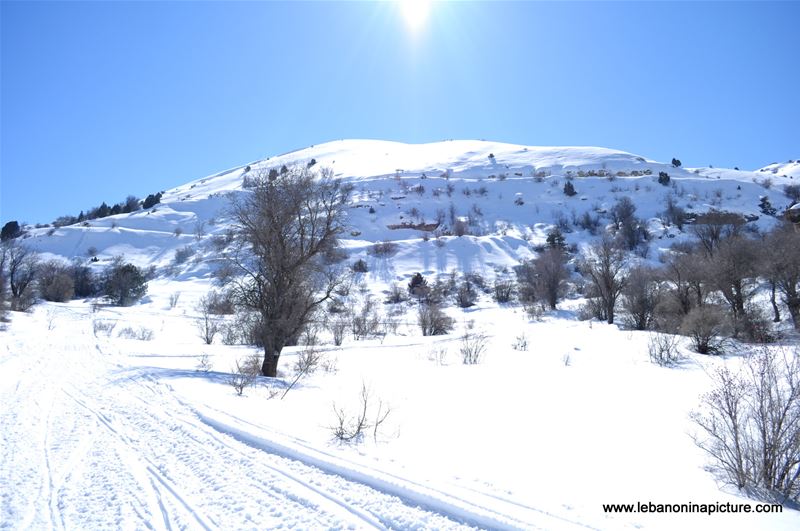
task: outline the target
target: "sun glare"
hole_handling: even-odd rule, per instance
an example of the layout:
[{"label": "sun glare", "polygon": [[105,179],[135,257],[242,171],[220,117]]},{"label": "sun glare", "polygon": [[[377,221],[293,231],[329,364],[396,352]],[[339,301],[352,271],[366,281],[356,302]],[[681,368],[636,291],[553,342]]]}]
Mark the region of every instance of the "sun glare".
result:
[{"label": "sun glare", "polygon": [[427,19],[430,8],[430,0],[400,0],[400,6],[403,17],[410,30],[415,31],[419,30],[424,24]]}]

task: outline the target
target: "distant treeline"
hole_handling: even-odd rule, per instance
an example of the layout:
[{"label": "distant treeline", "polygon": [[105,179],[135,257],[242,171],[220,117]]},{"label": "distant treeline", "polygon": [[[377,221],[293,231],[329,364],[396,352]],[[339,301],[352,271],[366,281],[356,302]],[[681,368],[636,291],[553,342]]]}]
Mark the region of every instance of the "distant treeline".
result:
[{"label": "distant treeline", "polygon": [[148,195],[143,201],[135,196],[130,195],[123,201],[110,206],[105,201],[98,206],[90,209],[85,212],[81,211],[77,216],[71,215],[60,216],[53,221],[53,226],[58,227],[70,225],[86,221],[124,213],[130,213],[142,209],[148,209],[159,203],[164,191]]}]

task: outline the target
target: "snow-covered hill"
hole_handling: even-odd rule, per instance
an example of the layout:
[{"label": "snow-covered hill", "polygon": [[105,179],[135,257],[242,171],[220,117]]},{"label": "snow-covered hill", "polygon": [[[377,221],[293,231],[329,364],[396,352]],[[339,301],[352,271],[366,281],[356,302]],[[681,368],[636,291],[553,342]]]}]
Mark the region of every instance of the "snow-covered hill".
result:
[{"label": "snow-covered hill", "polygon": [[[692,235],[664,223],[661,215],[668,197],[688,212],[728,211],[744,215],[753,227],[769,228],[777,219],[763,212],[764,197],[779,214],[789,203],[782,186],[800,183],[798,175],[708,168],[677,168],[622,151],[588,147],[532,147],[481,141],[448,141],[422,145],[343,139],[243,165],[166,191],[156,207],[59,228],[29,229],[23,241],[48,257],[80,258],[100,270],[118,255],[141,266],[154,266],[156,273],[142,302],[127,308],[105,306],[93,300],[37,304],[29,314],[12,313],[9,329],[0,333],[0,529],[185,529],[700,529],[798,529],[800,512],[786,506],[781,514],[663,514],[605,512],[602,504],[756,504],[708,470],[709,459],[690,438],[696,427],[689,419],[715,367],[738,367],[741,356],[703,356],[690,351],[685,339],[677,339],[682,360],[673,370],[654,365],[647,356],[648,334],[576,318],[583,300],[576,294],[536,320],[516,304],[499,304],[483,291],[474,307],[445,309],[457,324],[450,335],[422,337],[413,303],[383,304],[391,284],[405,285],[418,270],[428,278],[475,271],[488,280],[511,275],[511,267],[534,254],[552,228],[560,226],[569,245],[584,246],[610,221],[605,215],[623,196],[633,200],[651,238],[639,254],[656,262],[660,250]],[[213,275],[229,240],[228,194],[246,193],[243,180],[261,170],[313,162],[354,187],[348,209],[350,231],[343,239],[348,264],[363,258],[368,272],[355,274],[347,303],[358,309],[371,299],[379,315],[382,334],[357,339],[348,331],[338,347],[322,316],[301,340],[321,353],[320,367],[284,395],[305,346],[284,349],[277,379],[264,379],[238,397],[227,382],[236,362],[255,352],[250,347],[201,341],[196,325],[198,298],[217,287]],[[391,409],[386,423],[354,444],[338,444],[331,439],[337,411],[359,411],[362,385],[369,392],[369,422]],[[485,335],[487,346],[479,365],[461,363],[464,333]],[[370,252],[374,244],[388,240],[396,247],[388,254]],[[569,180],[578,192],[570,198],[562,189]]]},{"label": "snow-covered hill", "polygon": [[[365,257],[367,248],[377,241],[394,240],[402,247],[387,275],[405,275],[404,264],[435,272],[476,269],[491,275],[491,269],[506,267],[530,256],[531,246],[543,242],[547,231],[556,224],[563,228],[569,243],[581,243],[588,235],[575,222],[587,215],[591,218],[608,211],[620,197],[629,196],[637,206],[637,216],[648,220],[654,248],[661,246],[660,239],[681,237],[658,220],[668,195],[689,212],[702,213],[713,209],[737,212],[751,218],[760,217],[756,224],[764,228],[773,222],[760,211],[759,200],[764,195],[779,212],[789,204],[781,188],[796,181],[792,175],[770,174],[766,186],[763,173],[709,168],[695,169],[677,168],[622,151],[589,147],[534,147],[483,141],[448,141],[426,144],[413,144],[368,140],[342,140],[310,147],[238,167],[167,190],[156,207],[55,229],[33,229],[26,243],[40,251],[66,257],[96,255],[103,261],[121,253],[139,265],[168,266],[178,250],[190,246],[199,252],[190,271],[201,275],[208,272],[197,257],[213,255],[203,244],[227,230],[227,193],[240,193],[244,178],[263,169],[315,162],[354,187],[350,212],[351,234],[344,240],[353,257]],[[425,239],[453,232],[457,219],[468,223],[471,237],[459,239],[445,235],[438,243]],[[570,198],[562,192],[567,179],[572,181],[578,194]],[[426,233],[409,227],[423,224],[439,227]],[[669,186],[657,184],[661,171],[670,175]]]},{"label": "snow-covered hill", "polygon": [[773,163],[757,170],[760,173],[768,173],[774,175],[796,179],[800,178],[800,160],[790,160],[785,163]]}]

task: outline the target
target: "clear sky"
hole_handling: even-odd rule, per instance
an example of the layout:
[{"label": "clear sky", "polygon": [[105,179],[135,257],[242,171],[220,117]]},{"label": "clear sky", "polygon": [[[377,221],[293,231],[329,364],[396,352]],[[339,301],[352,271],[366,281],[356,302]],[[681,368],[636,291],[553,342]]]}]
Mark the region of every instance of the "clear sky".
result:
[{"label": "clear sky", "polygon": [[800,157],[800,2],[617,2],[434,2],[416,23],[394,2],[1,2],[0,221],[44,222],[106,202],[118,202],[130,194],[143,196],[234,166],[306,146],[343,138],[371,138],[414,142],[478,138],[533,145],[590,145],[616,148],[668,162],[675,155],[687,166],[709,165],[747,169]]}]

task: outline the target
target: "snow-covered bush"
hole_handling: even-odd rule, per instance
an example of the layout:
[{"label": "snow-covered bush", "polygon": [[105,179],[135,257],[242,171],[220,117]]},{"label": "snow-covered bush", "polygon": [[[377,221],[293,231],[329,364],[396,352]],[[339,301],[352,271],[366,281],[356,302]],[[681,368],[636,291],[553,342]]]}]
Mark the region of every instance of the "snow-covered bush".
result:
[{"label": "snow-covered bush", "polygon": [[386,303],[391,304],[395,304],[403,302],[407,300],[407,295],[405,291],[397,283],[393,283],[390,287],[387,294]]},{"label": "snow-covered bush", "polygon": [[680,354],[678,350],[678,340],[674,335],[659,333],[651,333],[648,342],[648,352],[651,362],[663,367],[672,366],[680,360]]},{"label": "snow-covered bush", "polygon": [[236,360],[234,368],[228,378],[227,383],[234,388],[238,396],[242,396],[245,389],[253,385],[256,381],[261,369],[258,356],[254,354],[242,360]]},{"label": "snow-covered bush", "polygon": [[455,296],[456,304],[462,308],[467,308],[473,306],[477,300],[478,296],[470,281],[465,279],[458,288]]},{"label": "snow-covered bush", "polygon": [[730,483],[752,495],[774,499],[781,502],[800,500],[800,351],[778,351],[765,348],[750,355],[739,373],[722,366],[713,374],[714,388],[702,398],[701,408],[691,416],[701,431],[695,437],[695,442],[710,455],[715,467]]},{"label": "snow-covered bush", "polygon": [[372,429],[373,439],[377,442],[379,431],[391,412],[391,408],[378,399],[376,408],[371,394],[363,382],[358,403],[352,412],[333,404],[335,419],[330,428],[333,437],[336,441],[349,443],[361,441],[368,430]]},{"label": "snow-covered bush", "polygon": [[460,351],[463,364],[470,365],[478,364],[483,356],[487,346],[487,339],[486,335],[480,332],[474,332],[467,330],[461,338]]},{"label": "snow-covered bush", "polygon": [[703,354],[715,354],[721,352],[723,334],[727,331],[727,319],[722,309],[717,306],[707,304],[692,309],[684,318],[681,325],[681,332],[689,337],[696,352]]},{"label": "snow-covered bush", "polygon": [[127,339],[131,339],[143,341],[150,341],[153,339],[154,335],[153,331],[145,327],[141,327],[137,329],[129,326],[120,330],[118,334],[119,338]]},{"label": "snow-covered bush", "polygon": [[493,297],[496,302],[501,303],[505,303],[510,302],[513,296],[514,288],[514,283],[509,280],[496,280],[493,286]]},{"label": "snow-covered bush", "polygon": [[377,257],[384,257],[393,255],[397,251],[398,247],[396,243],[389,241],[384,241],[382,242],[377,242],[370,247],[369,253]]},{"label": "snow-covered bush", "polygon": [[418,324],[424,336],[443,335],[449,333],[453,328],[454,320],[445,314],[437,304],[433,303],[420,303],[418,310]]}]

